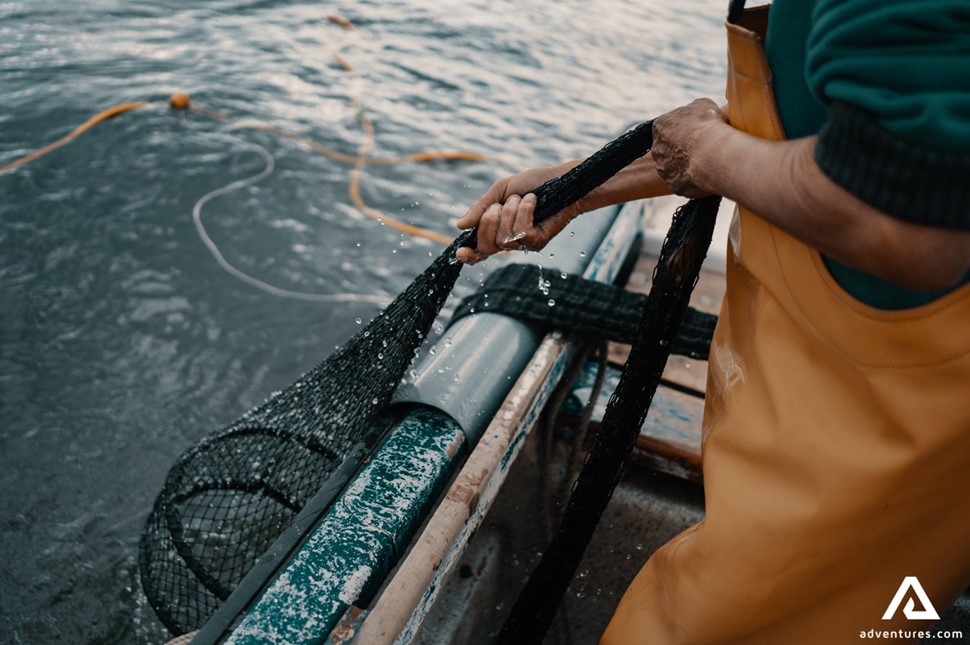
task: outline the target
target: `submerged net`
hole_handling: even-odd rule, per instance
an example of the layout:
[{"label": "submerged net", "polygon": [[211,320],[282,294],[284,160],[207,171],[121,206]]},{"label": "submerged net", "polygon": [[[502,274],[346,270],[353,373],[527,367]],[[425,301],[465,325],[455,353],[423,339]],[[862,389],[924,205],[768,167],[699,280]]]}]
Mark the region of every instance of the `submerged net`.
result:
[{"label": "submerged net", "polygon": [[575,484],[556,534],[517,600],[498,638],[499,643],[513,645],[540,643],[553,619],[605,508],[623,472],[624,466],[634,446],[688,307],[689,300],[711,240],[720,197],[709,197],[687,203],[677,211],[654,271],[652,287],[641,317],[636,338],[617,387],[610,397],[602,423]]},{"label": "submerged net", "polygon": [[[141,580],[150,604],[166,627],[176,635],[200,628],[222,604],[268,548],[283,533],[309,501],[324,511],[383,436],[379,419],[455,283],[462,266],[452,261],[458,247],[477,245],[473,230],[460,236],[378,316],[344,346],[283,391],[184,453],[171,469],[144,528],[139,553]],[[648,151],[653,140],[649,121],[619,137],[566,174],[537,188],[536,223],[560,211]]]}]

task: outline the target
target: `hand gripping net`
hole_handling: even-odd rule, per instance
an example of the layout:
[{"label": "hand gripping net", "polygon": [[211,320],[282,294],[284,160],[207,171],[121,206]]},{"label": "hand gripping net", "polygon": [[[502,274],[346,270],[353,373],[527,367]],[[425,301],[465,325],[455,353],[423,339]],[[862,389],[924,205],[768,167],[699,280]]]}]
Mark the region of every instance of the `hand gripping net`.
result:
[{"label": "hand gripping net", "polygon": [[[222,430],[206,438],[184,453],[171,469],[144,528],[139,553],[141,581],[151,606],[170,632],[180,634],[200,628],[311,498],[326,507],[345,485],[357,467],[382,439],[379,418],[453,287],[463,265],[452,262],[457,248],[476,245],[474,230],[461,235],[378,316],[336,352],[288,387]],[[566,174],[536,189],[538,222],[564,209],[650,149],[653,140],[649,121],[622,135]]]}]

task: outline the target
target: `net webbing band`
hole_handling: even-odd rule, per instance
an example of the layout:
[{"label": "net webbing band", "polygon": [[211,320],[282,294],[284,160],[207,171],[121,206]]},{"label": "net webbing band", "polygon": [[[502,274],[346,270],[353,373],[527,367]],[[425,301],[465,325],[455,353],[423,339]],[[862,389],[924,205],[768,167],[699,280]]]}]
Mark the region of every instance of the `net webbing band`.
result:
[{"label": "net webbing band", "polygon": [[[541,269],[534,265],[510,264],[491,274],[481,289],[461,302],[453,315],[451,324],[464,317],[477,312],[499,313],[533,324],[544,330],[574,331],[585,337],[601,338],[630,345],[634,342],[648,295],[632,292],[616,286],[585,279],[580,276]],[[688,307],[685,318],[670,346],[671,353],[707,361],[717,316]]]}]

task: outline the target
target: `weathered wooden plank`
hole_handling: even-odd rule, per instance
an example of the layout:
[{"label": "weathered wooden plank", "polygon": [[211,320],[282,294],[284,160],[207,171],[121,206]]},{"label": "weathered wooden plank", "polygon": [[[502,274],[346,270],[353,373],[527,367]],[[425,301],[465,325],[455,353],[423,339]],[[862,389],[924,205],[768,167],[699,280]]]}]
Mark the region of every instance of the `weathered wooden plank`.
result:
[{"label": "weathered wooden plank", "polygon": [[[640,452],[640,460],[648,462],[653,467],[664,472],[692,480],[700,479],[703,406],[703,398],[662,385],[658,389],[636,444]],[[595,376],[596,364],[589,363],[560,412],[561,422],[567,425],[575,423],[585,402],[589,400]],[[609,366],[592,413],[590,430],[597,431],[606,409],[609,398],[619,381],[621,370],[614,366]]]},{"label": "weathered wooden plank", "polygon": [[[707,362],[679,356],[671,356],[664,373],[664,379],[679,386],[704,393],[706,385]],[[691,305],[697,309],[709,313],[718,314],[725,291],[724,276],[714,271],[703,270],[691,298]],[[649,293],[653,269],[658,258],[654,255],[644,252],[640,257],[626,286],[629,290],[640,293]],[[613,364],[624,365],[631,349],[629,345],[610,342],[608,360]]]}]

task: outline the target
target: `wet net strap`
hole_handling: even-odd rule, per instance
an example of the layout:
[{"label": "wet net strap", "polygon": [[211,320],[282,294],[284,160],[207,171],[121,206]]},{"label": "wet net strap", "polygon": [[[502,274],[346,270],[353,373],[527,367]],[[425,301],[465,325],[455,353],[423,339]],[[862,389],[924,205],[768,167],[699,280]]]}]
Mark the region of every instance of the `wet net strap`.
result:
[{"label": "wet net strap", "polygon": [[690,201],[676,213],[654,273],[652,288],[641,318],[636,339],[616,389],[611,395],[603,421],[577,480],[557,532],[512,609],[497,642],[510,645],[540,644],[553,619],[605,508],[621,476],[657,388],[673,342],[687,310],[689,299],[711,240],[719,197]]},{"label": "wet net strap", "polygon": [[[476,312],[499,313],[533,324],[545,331],[553,329],[578,332],[583,337],[604,338],[618,343],[633,344],[649,296],[570,274],[554,273],[546,278],[541,289],[536,285],[544,279],[543,271],[534,265],[510,264],[491,274],[481,289],[461,302],[452,317],[452,323]],[[670,346],[670,353],[702,360],[708,360],[710,344],[717,321],[717,316],[688,307],[684,320]]]},{"label": "wet net strap", "polygon": [[[536,195],[537,203],[533,222],[538,223],[554,215],[579,200],[628,165],[648,152],[652,145],[652,120],[640,124],[609,143],[572,169],[561,176],[548,181],[532,192]],[[474,248],[477,244],[477,236],[473,230],[471,236],[467,233],[457,239],[457,243],[461,246]]]}]

